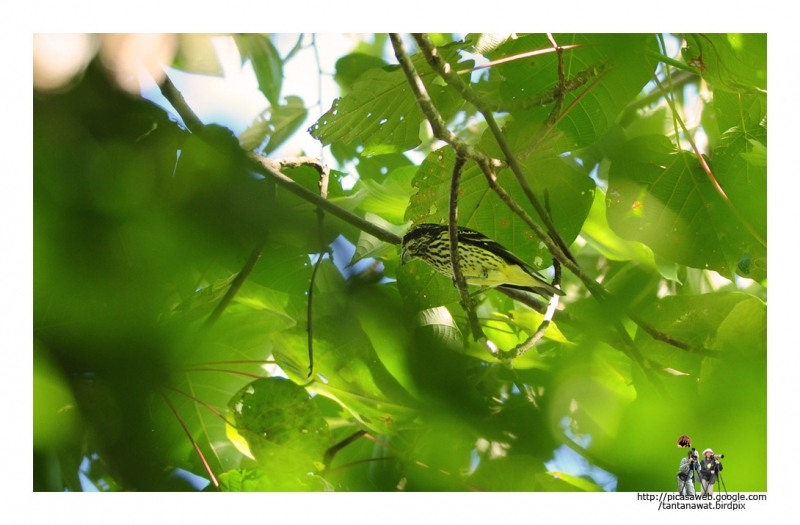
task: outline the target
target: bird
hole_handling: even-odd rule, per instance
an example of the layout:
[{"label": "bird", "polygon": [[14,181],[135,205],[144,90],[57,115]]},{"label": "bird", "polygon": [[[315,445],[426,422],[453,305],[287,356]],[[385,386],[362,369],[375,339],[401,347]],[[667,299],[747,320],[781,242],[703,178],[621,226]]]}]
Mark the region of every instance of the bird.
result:
[{"label": "bird", "polygon": [[[463,227],[458,227],[458,253],[461,272],[467,284],[480,286],[484,289],[498,287],[513,288],[534,293],[549,299],[554,295],[565,296],[564,292],[548,283],[532,266],[526,263],[503,246],[477,231]],[[415,259],[420,259],[442,274],[452,279],[454,278],[451,264],[449,226],[445,225],[429,224],[420,224],[413,226],[402,238],[401,265]]]}]

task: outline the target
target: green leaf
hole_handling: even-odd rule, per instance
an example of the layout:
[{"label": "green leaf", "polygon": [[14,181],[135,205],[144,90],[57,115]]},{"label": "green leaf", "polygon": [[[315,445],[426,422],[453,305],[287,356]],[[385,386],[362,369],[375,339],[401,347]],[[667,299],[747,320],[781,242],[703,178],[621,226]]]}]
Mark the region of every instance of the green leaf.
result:
[{"label": "green leaf", "polygon": [[308,113],[301,98],[294,96],[286,96],[284,105],[273,105],[255,119],[252,125],[241,133],[238,138],[243,148],[247,150],[257,150],[264,155],[268,155],[275,150],[293,134],[297,131],[306,119]]},{"label": "green leaf", "polygon": [[207,75],[218,77],[222,77],[223,72],[213,45],[212,39],[214,35],[193,33],[178,35],[178,49],[173,62],[172,67],[189,73]]},{"label": "green leaf", "polygon": [[609,174],[609,189],[607,195],[607,215],[610,227],[622,238],[640,241],[665,258],[691,267],[712,269],[731,279],[743,254],[761,254],[760,245],[722,199],[693,153],[677,150],[668,138],[663,136],[645,136],[629,141],[613,160]]},{"label": "green leaf", "polygon": [[[360,76],[350,93],[334,102],[332,108],[309,129],[312,136],[327,145],[338,141],[349,143],[360,141],[363,145],[362,156],[399,153],[420,145],[419,130],[422,120],[421,113],[403,72],[399,67],[383,69],[370,69]],[[423,56],[417,54],[413,59],[414,65],[427,89],[437,77],[427,64]],[[455,47],[439,49],[444,60],[454,60],[457,56]]]},{"label": "green leaf", "polygon": [[767,35],[763,33],[721,33],[719,34],[690,34],[686,36],[687,47],[682,49],[683,59],[691,66],[699,69],[703,78],[717,89],[735,92],[749,90],[756,88],[766,90],[767,86],[766,68],[767,64]]},{"label": "green leaf", "polygon": [[258,286],[264,288],[258,292],[264,295],[272,294],[272,297],[259,299],[270,306],[272,310],[279,312],[283,311],[292,318],[297,319],[304,315],[307,299],[308,288],[312,270],[308,254],[299,254],[283,246],[270,244],[266,246],[256,266],[245,284],[247,289]]},{"label": "green leaf", "polygon": [[[552,257],[525,222],[509,209],[489,186],[480,168],[469,161],[463,169],[459,199],[459,225],[479,231],[496,241],[536,268],[550,267]],[[591,207],[595,185],[592,180],[557,157],[531,159],[523,164],[523,170],[529,183],[540,202],[544,205],[544,189],[548,192],[553,222],[568,245],[576,238]],[[419,190],[411,199],[405,218],[412,221],[444,224],[448,221],[450,185],[455,156],[453,150],[448,147],[430,153],[420,166],[413,183]],[[536,222],[544,226],[508,168],[498,171],[497,181]]]},{"label": "green leaf", "polygon": [[420,260],[413,260],[397,267],[396,274],[399,291],[404,302],[415,311],[423,310],[444,305],[459,303],[459,295],[451,280],[436,271],[428,265]]},{"label": "green leaf", "polygon": [[[586,479],[574,476],[561,472],[546,472],[546,476],[552,476],[553,480],[559,482],[557,485],[566,484],[578,490],[586,492],[604,492],[604,489],[593,482]],[[552,490],[567,491],[566,487],[561,486],[557,488],[553,487]]]},{"label": "green leaf", "polygon": [[[414,419],[416,402],[387,370],[378,357],[369,338],[345,301],[344,282],[339,272],[327,259],[321,263],[316,282],[319,291],[314,298],[315,308],[313,322],[314,364],[315,382],[308,388],[312,391],[330,397],[345,407],[360,424],[382,434],[394,434],[404,425]],[[308,382],[308,333],[305,326],[273,334],[274,354],[281,367],[289,376],[299,382]]]},{"label": "green leaf", "polygon": [[616,235],[609,227],[606,217],[606,194],[598,187],[595,191],[593,203],[588,216],[582,227],[581,236],[589,244],[605,257],[612,260],[634,260],[648,266],[654,266],[654,256],[650,249],[638,242],[625,240]]},{"label": "green leaf", "polygon": [[[602,67],[601,76],[594,76],[582,87],[565,95],[563,107],[564,114],[551,134],[551,146],[555,154],[588,146],[603,136],[630,101],[636,97],[650,78],[655,66],[647,61],[646,50],[655,48],[656,42],[652,34],[553,34],[554,39],[561,46],[580,44],[588,46],[564,51],[564,73],[567,81],[581,71],[591,67]],[[542,95],[558,85],[558,58],[556,53],[548,53],[527,59],[510,61],[492,68],[491,79],[501,78],[495,97],[506,104],[521,101],[536,95]],[[537,130],[552,112],[552,104],[519,111],[511,111],[514,119],[525,124],[518,124],[522,140],[514,141],[512,151],[519,154],[527,149]],[[508,41],[489,56],[493,59],[503,58],[553,46],[545,34],[535,34]]]},{"label": "green leaf", "polygon": [[[365,258],[388,258],[397,255],[397,246],[378,239],[367,232],[360,231],[357,244],[353,257],[348,266],[352,265]],[[406,225],[398,226],[385,221],[380,217],[371,213],[367,212],[365,216],[366,220],[398,235],[402,235],[407,229]]]},{"label": "green leaf", "polygon": [[730,200],[750,226],[754,228],[764,240],[767,236],[767,182],[766,153],[767,132],[765,128],[754,126],[748,129],[735,126],[724,133],[720,138],[714,152],[714,174]]},{"label": "green leaf", "polygon": [[712,106],[719,134],[724,133],[730,129],[737,126],[742,130],[749,130],[758,126],[765,126],[765,119],[767,112],[767,95],[762,92],[741,92],[733,93],[722,90],[718,90],[713,93]]},{"label": "green leaf", "polygon": [[333,491],[333,487],[323,478],[314,474],[308,474],[302,485],[295,486],[284,483],[280,477],[267,475],[261,468],[247,468],[245,469],[232,469],[219,476],[220,490],[224,492],[265,492],[298,490],[319,491]]},{"label": "green leaf", "polygon": [[418,327],[428,327],[432,332],[435,339],[441,344],[446,347],[455,349],[463,347],[463,337],[458,327],[450,313],[445,307],[436,307],[424,310],[418,313],[417,323]]},{"label": "green leaf", "polygon": [[336,71],[334,78],[341,88],[343,92],[348,92],[359,77],[366,71],[371,69],[382,68],[388,65],[385,61],[378,57],[363,53],[355,52],[344,56],[338,59],[335,65]]},{"label": "green leaf", "polygon": [[203,331],[203,338],[189,337],[178,346],[176,358],[181,358],[181,367],[168,380],[162,391],[177,412],[177,416],[161,395],[153,395],[149,409],[153,422],[153,441],[165,458],[177,465],[189,468],[198,475],[207,476],[181,424],[185,425],[198,445],[213,471],[217,472],[238,465],[242,457],[226,436],[225,422],[218,414],[225,414],[225,407],[232,396],[255,376],[264,374],[263,363],[271,355],[270,333],[286,328],[286,318],[269,311],[247,309],[236,311],[230,307],[211,328]]},{"label": "green leaf", "polygon": [[243,60],[250,58],[258,83],[259,89],[265,96],[272,106],[276,107],[280,105],[280,98],[283,76],[283,62],[277,50],[268,36],[257,34],[246,34],[233,36]]},{"label": "green leaf", "polygon": [[541,491],[542,487],[539,475],[545,472],[543,461],[527,455],[502,456],[495,459],[482,461],[476,470],[468,479],[469,483],[484,490],[503,492]]},{"label": "green leaf", "polygon": [[360,180],[371,179],[382,180],[386,174],[391,172],[401,167],[414,166],[412,162],[402,153],[390,154],[385,154],[369,157],[363,157],[358,153],[363,150],[363,146],[359,141],[355,141],[347,145],[341,142],[334,142],[331,146],[331,152],[336,160],[341,165],[354,164]]},{"label": "green leaf", "polygon": [[417,166],[406,166],[394,170],[386,176],[382,183],[372,180],[359,180],[353,190],[358,190],[363,188],[367,191],[366,196],[359,206],[361,210],[379,215],[383,219],[396,225],[402,225],[407,222],[404,217],[411,195],[415,192],[411,184],[417,171]]},{"label": "green leaf", "polygon": [[329,427],[319,408],[305,389],[284,378],[273,377],[257,379],[240,390],[228,403],[228,414],[236,426],[227,428],[232,435],[240,435],[247,444],[250,454],[257,462],[266,475],[281,482],[275,484],[277,490],[312,490],[317,487],[309,482],[309,472],[318,472],[324,468],[324,453],[334,443]]},{"label": "green leaf", "polygon": [[[720,327],[739,304],[748,301],[761,302],[751,296],[741,293],[723,292],[692,296],[668,296],[649,306],[641,313],[641,317],[662,332],[676,339],[689,344],[713,350],[717,347],[717,333]],[[637,345],[645,356],[681,373],[697,376],[704,356],[691,353],[650,337],[644,330],[638,330],[636,338]]]}]

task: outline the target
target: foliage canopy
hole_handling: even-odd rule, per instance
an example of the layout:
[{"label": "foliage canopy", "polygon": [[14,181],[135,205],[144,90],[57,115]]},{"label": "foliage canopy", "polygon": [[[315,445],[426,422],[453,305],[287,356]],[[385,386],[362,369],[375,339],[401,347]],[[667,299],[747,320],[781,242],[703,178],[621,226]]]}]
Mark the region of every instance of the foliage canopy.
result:
[{"label": "foliage canopy", "polygon": [[[553,34],[408,37],[404,46],[380,34],[337,60],[335,76],[342,94],[308,131],[329,149],[337,165],[330,171],[307,159],[273,159],[272,169],[252,160],[270,154],[302,128],[310,104],[281,90],[285,66],[302,44],[283,57],[267,34],[234,37],[243,61],[250,61],[269,107],[237,138],[223,126],[193,124],[178,99],[166,92],[186,123],[176,122],[164,109],[115,87],[98,57],[65,92],[34,92],[34,489],[81,490],[80,472],[102,490],[192,490],[184,471],[211,481],[206,490],[329,490],[672,491],[682,452],[671,448],[680,434],[727,454],[725,481],[732,491],[766,491],[766,35]],[[475,337],[454,284],[419,261],[400,266],[397,238],[414,222],[448,223],[454,165],[465,156],[458,194],[458,224],[484,233],[557,280],[567,293],[536,346],[506,365]],[[541,328],[545,304],[491,290],[475,296],[475,313],[484,336],[502,351],[512,350]],[[308,193],[320,195],[322,179],[326,199],[341,211],[323,214]],[[334,259],[332,250],[349,243],[356,248],[352,260]],[[172,66],[193,72],[181,51]],[[349,168],[358,171],[355,186],[342,184]],[[680,42],[681,51],[669,57],[665,40]],[[554,452],[573,456],[573,462],[555,462]],[[310,341],[313,345],[314,373],[308,378]],[[358,272],[350,264],[373,261]]]}]

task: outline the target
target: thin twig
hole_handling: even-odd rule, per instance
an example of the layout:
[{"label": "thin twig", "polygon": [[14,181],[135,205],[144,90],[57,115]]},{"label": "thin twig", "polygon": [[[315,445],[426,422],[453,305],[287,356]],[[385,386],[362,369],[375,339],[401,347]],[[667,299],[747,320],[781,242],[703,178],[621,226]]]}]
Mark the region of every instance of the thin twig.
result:
[{"label": "thin twig", "polygon": [[[441,56],[432,41],[425,34],[413,34],[417,43],[431,68],[439,74],[447,83],[455,88],[472,104],[481,112],[489,127],[499,144],[509,166],[516,177],[526,196],[546,226],[549,234],[559,246],[566,256],[574,261],[574,259],[565,243],[558,233],[555,226],[546,214],[544,209],[530,187],[520,167],[506,142],[502,137],[502,133],[494,118],[493,113],[487,109],[478,96],[452,68]],[[564,97],[560,93],[559,97]]]},{"label": "thin twig", "polygon": [[[543,48],[510,56],[495,60],[489,62],[469,69],[456,71],[459,74],[466,74],[478,70],[491,67],[505,63],[544,54],[552,53],[557,51],[557,47],[553,47],[549,48]],[[591,45],[583,44],[575,44],[571,45],[563,46],[560,48],[566,50],[586,47],[591,47]]]},{"label": "thin twig", "polygon": [[362,218],[321,197],[316,193],[299,184],[279,171],[281,163],[256,154],[248,154],[252,161],[252,166],[253,171],[273,179],[278,185],[299,197],[363,231],[387,243],[398,245],[402,243],[401,237]]},{"label": "thin twig", "polygon": [[[317,272],[321,264],[323,256],[325,252],[329,253],[329,249],[325,243],[323,226],[325,215],[321,207],[316,207],[317,221],[317,230],[320,247],[319,257],[315,263],[309,285],[307,308],[307,323],[309,364],[307,377],[311,378],[314,363],[313,358],[313,294]],[[321,198],[327,201],[328,192],[329,170],[320,163],[318,170],[320,176],[319,185]]]},{"label": "thin twig", "polygon": [[462,273],[458,253],[459,249],[458,244],[458,199],[460,180],[463,166],[467,160],[461,156],[456,156],[451,181],[449,204],[449,213],[450,259],[454,277],[454,282],[459,294],[462,307],[467,314],[473,337],[477,341],[486,340],[479,323],[473,307],[473,301],[469,294],[466,281]]},{"label": "thin twig", "polygon": [[263,249],[263,244],[254,249],[243,267],[231,284],[226,293],[206,320],[203,325],[204,330],[210,328],[218,319],[233,299],[245,281],[252,272],[262,253]]},{"label": "thin twig", "polygon": [[[174,85],[168,75],[163,75],[163,81],[158,85],[162,94],[176,110],[184,122],[187,128],[194,133],[197,133],[204,128],[204,124],[191,109],[188,105],[180,92]],[[155,74],[151,70],[151,75],[154,79],[159,78],[160,74]]]},{"label": "thin twig", "polygon": [[313,373],[313,321],[313,293],[317,272],[325,253],[320,253],[318,258],[314,265],[309,284],[307,307],[307,340],[309,364],[307,377],[310,378]]},{"label": "thin twig", "polygon": [[199,446],[192,436],[176,409],[167,396],[162,391],[158,391],[167,404],[177,419],[193,446],[211,479],[215,487],[219,488],[219,483]]},{"label": "thin twig", "polygon": [[738,219],[747,229],[750,233],[762,246],[767,247],[767,242],[744,217],[737,208],[730,200],[716,178],[696,144],[694,139],[686,127],[675,106],[674,102],[658,78],[651,71],[651,75],[662,92],[674,115],[683,131],[686,138],[692,147],[701,166],[715,190]]},{"label": "thin twig", "polygon": [[671,345],[692,354],[701,355],[714,358],[721,358],[722,352],[711,350],[684,342],[674,338],[660,331],[633,312],[628,311],[627,315],[632,320],[649,335],[654,339],[658,340]]},{"label": "thin twig", "polygon": [[166,385],[162,388],[166,388],[175,392],[182,395],[203,406],[219,418],[223,420],[226,424],[230,425],[235,428],[237,426],[231,422],[215,408],[210,405],[202,400],[192,395],[175,388]]},{"label": "thin twig", "polygon": [[[398,34],[390,34],[397,58],[421,109],[430,122],[436,136],[452,145],[457,153],[476,161],[483,171],[491,188],[496,191],[503,201],[529,225],[558,260],[579,277],[598,301],[602,303],[608,293],[600,284],[583,272],[571,256],[567,256],[559,243],[553,242],[549,235],[558,236],[554,227],[549,234],[529,218],[519,206],[515,204],[506,191],[499,192],[492,164],[486,156],[469,147],[445,127],[441,117],[424,90],[424,86],[404,48]],[[659,380],[652,372],[651,363],[642,356],[618,319],[607,309],[603,309],[620,335],[623,345],[622,351],[638,364],[648,378],[655,384],[659,391],[664,392]],[[429,39],[423,35],[416,37],[421,49],[427,48],[431,59],[428,64],[449,83],[454,76],[453,83],[464,83],[458,75],[451,75],[449,64],[442,61]],[[504,141],[500,136],[498,140],[505,148],[509,164],[516,161]],[[537,211],[545,223],[551,222],[544,209],[539,204]],[[489,111],[484,116],[488,122],[494,122],[493,115]]]},{"label": "thin twig", "polygon": [[327,468],[330,464],[338,452],[339,451],[366,434],[366,430],[359,430],[350,436],[346,438],[340,442],[334,445],[327,449],[323,457],[323,461]]},{"label": "thin twig", "polygon": [[[301,198],[321,208],[335,216],[385,242],[397,245],[401,244],[402,240],[399,236],[363,219],[352,213],[322,198],[317,194],[307,189],[280,172],[280,168],[287,163],[279,161],[274,161],[258,154],[250,153],[246,155],[250,160],[250,169],[258,174],[268,177],[280,186]],[[167,75],[159,86],[162,93],[173,106],[191,132],[199,135],[201,139],[204,126],[196,115],[187,104],[180,93],[171,82]]]}]

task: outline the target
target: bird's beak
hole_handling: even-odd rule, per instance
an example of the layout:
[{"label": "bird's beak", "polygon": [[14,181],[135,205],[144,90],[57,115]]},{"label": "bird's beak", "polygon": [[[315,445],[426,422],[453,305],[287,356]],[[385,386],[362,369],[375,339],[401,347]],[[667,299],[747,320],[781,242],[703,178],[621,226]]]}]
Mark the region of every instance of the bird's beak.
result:
[{"label": "bird's beak", "polygon": [[413,258],[409,253],[405,247],[403,247],[401,251],[401,264],[405,264],[411,260]]}]

